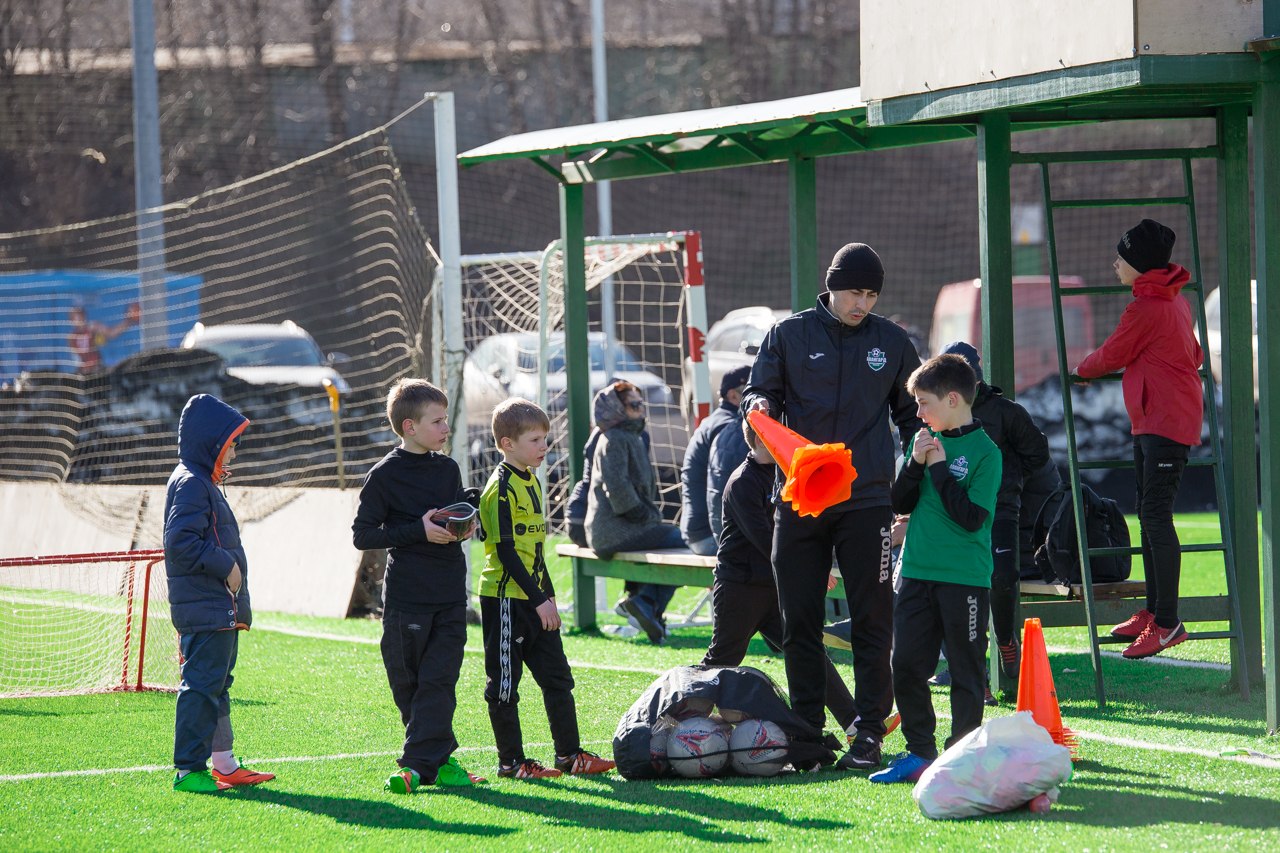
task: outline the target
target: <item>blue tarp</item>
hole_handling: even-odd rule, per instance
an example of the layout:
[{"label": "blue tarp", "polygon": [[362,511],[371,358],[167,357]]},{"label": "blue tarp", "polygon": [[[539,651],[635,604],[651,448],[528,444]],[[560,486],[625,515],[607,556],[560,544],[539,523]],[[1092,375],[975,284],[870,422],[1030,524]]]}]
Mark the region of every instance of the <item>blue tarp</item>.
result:
[{"label": "blue tarp", "polygon": [[[83,308],[89,324],[108,331],[120,328],[131,306],[139,302],[139,277],[136,271],[41,270],[18,273],[0,273],[0,381],[10,381],[21,372],[53,370],[71,372],[81,369],[81,360],[72,349],[70,338],[75,328],[71,316],[73,308]],[[167,346],[176,347],[190,327],[200,319],[201,276],[171,273],[165,277],[168,319]],[[97,347],[104,369],[142,350],[139,326],[134,323]]]}]

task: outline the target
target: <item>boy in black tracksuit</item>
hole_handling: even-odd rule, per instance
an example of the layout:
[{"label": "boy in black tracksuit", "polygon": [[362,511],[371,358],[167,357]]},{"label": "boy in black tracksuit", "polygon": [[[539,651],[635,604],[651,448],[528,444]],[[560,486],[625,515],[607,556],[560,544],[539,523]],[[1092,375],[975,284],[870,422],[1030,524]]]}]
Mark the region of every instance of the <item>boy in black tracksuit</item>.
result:
[{"label": "boy in black tracksuit", "polygon": [[1047,439],[1022,406],[1004,397],[1001,389],[984,383],[979,353],[970,343],[958,341],[947,345],[942,352],[960,355],[967,361],[977,377],[977,389],[972,408],[973,415],[1000,450],[1002,457],[1002,473],[994,521],[991,532],[993,565],[991,596],[992,625],[998,646],[1001,668],[1006,678],[1017,681],[1020,667],[1020,645],[1013,617],[1019,593],[1019,518],[1023,484],[1050,463]]},{"label": "boy in black tracksuit", "polygon": [[388,420],[402,441],[367,473],[352,531],[356,549],[388,549],[381,649],[391,691],[405,727],[405,740],[398,771],[388,779],[385,788],[395,793],[411,793],[421,785],[464,786],[486,781],[465,771],[451,755],[458,745],[451,726],[456,705],[455,688],[461,670],[466,634],[467,567],[457,536],[431,519],[437,511],[466,497],[457,463],[441,452],[448,438],[447,396],[426,380],[402,379],[391,389],[388,399]]},{"label": "boy in black tracksuit", "polygon": [[742,410],[762,409],[814,443],[843,442],[852,452],[852,462],[858,473],[850,498],[815,517],[801,517],[787,505],[777,507],[772,557],[784,626],[785,665],[793,709],[819,733],[824,721],[825,672],[823,642],[824,602],[833,549],[844,581],[851,619],[851,642],[854,658],[857,735],[841,767],[869,770],[880,765],[882,742],[893,703],[890,657],[893,603],[890,558],[890,532],[893,520],[889,493],[895,459],[890,417],[904,436],[913,436],[920,423],[904,383],[920,362],[905,330],[871,311],[883,285],[884,269],[874,250],[856,242],[838,251],[826,276],[827,293],[820,295],[817,306],[782,320],[769,330],[754,363]]},{"label": "boy in black tracksuit", "polygon": [[943,648],[951,668],[951,734],[948,747],[982,723],[986,630],[992,569],[991,531],[1002,472],[1001,453],[971,412],[977,376],[961,356],[947,353],[930,359],[913,374],[908,383],[926,426],[917,433],[892,490],[894,512],[912,515],[900,561],[901,586],[894,610],[893,683],[908,751],[895,758],[885,770],[870,775],[873,783],[915,782],[937,756],[935,737],[936,718],[927,681]]},{"label": "boy in black tracksuit", "polygon": [[[723,526],[717,556],[712,593],[713,637],[701,665],[716,667],[738,666],[744,658],[751,638],[757,632],[776,648],[782,648],[783,627],[771,561],[775,504],[775,463],[767,448],[759,441],[748,422],[742,421],[741,429],[750,454],[730,475],[723,493]],[[824,654],[826,677],[825,703],[844,730],[854,732],[856,715],[852,695],[829,658]]]}]

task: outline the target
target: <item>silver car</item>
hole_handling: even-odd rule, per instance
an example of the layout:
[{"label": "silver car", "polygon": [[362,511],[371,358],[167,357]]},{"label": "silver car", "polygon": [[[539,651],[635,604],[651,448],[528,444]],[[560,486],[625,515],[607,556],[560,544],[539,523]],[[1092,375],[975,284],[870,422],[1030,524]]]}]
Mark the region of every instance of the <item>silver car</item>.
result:
[{"label": "silver car", "polygon": [[[468,427],[468,438],[472,459],[478,459],[493,446],[490,425],[493,408],[513,396],[536,401],[538,396],[538,335],[534,333],[504,333],[485,338],[464,361],[463,387]],[[627,347],[615,341],[613,353],[614,376],[605,376],[605,341],[603,333],[593,332],[588,335],[591,394],[604,387],[609,379],[624,380],[638,387],[648,403],[648,429],[651,437],[654,462],[660,466],[680,466],[688,437],[686,423],[678,408],[671,388]],[[565,371],[564,333],[554,333],[548,336],[546,375],[548,412],[553,418],[565,408],[567,375]]]},{"label": "silver car", "polygon": [[[711,404],[712,409],[718,404],[717,394],[721,380],[725,373],[739,366],[752,365],[765,335],[776,322],[790,315],[792,311],[761,306],[750,306],[729,311],[724,317],[709,328],[704,345],[704,356],[710,376]],[[686,356],[683,366],[682,412],[692,422],[693,361]]]}]

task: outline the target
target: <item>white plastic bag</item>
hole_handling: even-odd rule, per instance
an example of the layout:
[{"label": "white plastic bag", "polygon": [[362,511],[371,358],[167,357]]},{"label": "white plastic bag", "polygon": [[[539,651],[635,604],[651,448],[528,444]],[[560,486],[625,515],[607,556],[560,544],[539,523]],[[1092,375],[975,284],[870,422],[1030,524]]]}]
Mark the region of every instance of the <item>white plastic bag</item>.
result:
[{"label": "white plastic bag", "polygon": [[992,720],[967,735],[944,752],[923,774],[911,792],[923,814],[931,819],[963,818],[1021,808],[1039,794],[1047,794],[1051,801],[1057,802],[1058,786],[1072,777],[1070,750],[1054,743],[1048,732],[1033,721],[1032,713],[1025,711]]}]

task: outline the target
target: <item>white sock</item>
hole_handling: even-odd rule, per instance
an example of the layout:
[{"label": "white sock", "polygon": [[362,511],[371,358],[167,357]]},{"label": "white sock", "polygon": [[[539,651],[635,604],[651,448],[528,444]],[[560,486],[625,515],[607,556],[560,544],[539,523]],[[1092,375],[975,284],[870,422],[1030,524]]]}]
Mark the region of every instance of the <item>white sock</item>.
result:
[{"label": "white sock", "polygon": [[187,770],[177,770],[177,778],[180,780],[193,771]]},{"label": "white sock", "polygon": [[845,731],[847,735],[852,736],[857,736],[857,725],[855,721],[847,727]]},{"label": "white sock", "polygon": [[214,770],[223,775],[229,775],[241,766],[231,750],[226,751],[216,751],[212,753],[212,762]]}]

